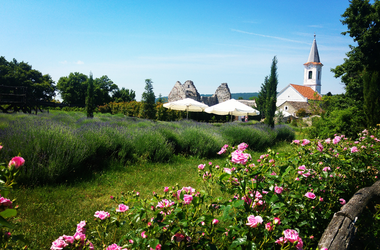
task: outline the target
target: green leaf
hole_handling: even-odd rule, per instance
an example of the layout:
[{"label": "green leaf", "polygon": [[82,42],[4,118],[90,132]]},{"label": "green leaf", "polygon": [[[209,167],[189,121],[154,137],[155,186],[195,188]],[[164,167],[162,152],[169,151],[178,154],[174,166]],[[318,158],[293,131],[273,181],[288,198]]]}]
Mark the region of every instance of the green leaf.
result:
[{"label": "green leaf", "polygon": [[11,224],[2,217],[0,215],[0,227],[5,227],[9,228],[14,229],[14,225]]},{"label": "green leaf", "polygon": [[245,244],[247,241],[247,236],[244,236],[244,238],[238,238],[234,241],[232,243],[230,247],[230,249],[232,249],[237,246]]},{"label": "green leaf", "polygon": [[233,207],[237,208],[243,206],[244,205],[244,201],[242,200],[236,200],[232,202]]},{"label": "green leaf", "polygon": [[15,209],[7,209],[4,211],[0,212],[0,216],[2,216],[4,218],[15,217],[17,214],[17,210]]},{"label": "green leaf", "polygon": [[303,221],[299,223],[298,226],[301,227],[309,223],[307,222],[309,221]]},{"label": "green leaf", "polygon": [[226,173],[225,173],[221,175],[219,179],[221,182],[222,182],[229,179],[231,175]]}]

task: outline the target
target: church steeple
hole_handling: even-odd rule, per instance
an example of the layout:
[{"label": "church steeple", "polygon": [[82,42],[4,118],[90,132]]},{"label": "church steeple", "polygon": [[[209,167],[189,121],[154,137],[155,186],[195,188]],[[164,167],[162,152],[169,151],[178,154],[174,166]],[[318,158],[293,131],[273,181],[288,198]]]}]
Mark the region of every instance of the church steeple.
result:
[{"label": "church steeple", "polygon": [[321,93],[321,78],[322,68],[323,64],[320,61],[320,59],[317,46],[316,39],[315,40],[316,35],[314,33],[314,38],[313,42],[308,59],[308,61],[303,65],[305,66],[304,73],[304,86],[306,86],[310,87],[315,91],[317,91],[320,95]]}]

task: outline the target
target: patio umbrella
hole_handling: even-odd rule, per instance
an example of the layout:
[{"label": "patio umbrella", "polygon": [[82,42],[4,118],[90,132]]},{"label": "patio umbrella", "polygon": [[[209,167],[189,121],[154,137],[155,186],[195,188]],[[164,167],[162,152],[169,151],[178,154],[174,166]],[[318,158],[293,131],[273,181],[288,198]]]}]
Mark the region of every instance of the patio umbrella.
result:
[{"label": "patio umbrella", "polygon": [[241,116],[256,115],[260,114],[260,112],[234,99],[231,99],[224,102],[215,105],[205,109],[205,112],[220,115],[228,115]]},{"label": "patio umbrella", "polygon": [[189,111],[196,112],[201,112],[208,108],[208,105],[205,104],[194,100],[194,99],[189,98],[185,98],[185,99],[180,100],[163,104],[164,107],[169,109],[183,111],[187,111],[187,119],[188,117],[188,113]]}]

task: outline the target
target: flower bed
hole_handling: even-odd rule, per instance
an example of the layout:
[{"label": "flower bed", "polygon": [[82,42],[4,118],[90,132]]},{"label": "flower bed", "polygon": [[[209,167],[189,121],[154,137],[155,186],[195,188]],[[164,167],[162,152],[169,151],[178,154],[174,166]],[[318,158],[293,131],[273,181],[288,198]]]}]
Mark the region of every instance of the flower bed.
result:
[{"label": "flower bed", "polygon": [[[51,249],[316,249],[318,241],[333,215],[353,194],[359,188],[372,185],[378,177],[379,135],[377,130],[370,131],[364,130],[356,141],[337,135],[333,138],[324,140],[294,140],[292,151],[282,155],[270,150],[258,159],[253,159],[247,149],[247,144],[243,143],[234,148],[226,144],[218,153],[227,158],[224,166],[215,165],[211,162],[198,164],[199,179],[204,183],[204,188],[197,190],[191,187],[176,186],[163,188],[162,192],[153,194],[152,199],[142,199],[137,191],[129,191],[118,197],[111,197],[116,206],[109,211],[97,211],[94,215],[96,225],[78,237],[78,231],[68,240],[63,235],[53,242]],[[120,235],[117,231],[127,227],[127,233]],[[220,189],[222,193],[221,197],[215,196],[216,189]],[[82,229],[85,222],[81,221]]]}]

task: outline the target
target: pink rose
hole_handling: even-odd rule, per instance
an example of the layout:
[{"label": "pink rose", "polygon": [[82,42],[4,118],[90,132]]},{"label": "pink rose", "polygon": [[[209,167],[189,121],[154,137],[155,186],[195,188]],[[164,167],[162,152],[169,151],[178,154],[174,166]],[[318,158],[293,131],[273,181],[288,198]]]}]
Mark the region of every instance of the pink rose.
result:
[{"label": "pink rose", "polygon": [[176,242],[180,242],[184,240],[185,238],[185,236],[184,235],[180,233],[176,233],[176,234],[172,236],[172,240],[175,240]]},{"label": "pink rose", "polygon": [[355,146],[351,148],[351,153],[354,153],[359,151],[356,146]]},{"label": "pink rose", "polygon": [[308,192],[304,195],[308,198],[311,199],[315,199],[316,197],[316,195],[315,194],[311,192]]},{"label": "pink rose", "polygon": [[183,200],[184,200],[184,204],[190,204],[193,199],[193,196],[191,195],[185,194]]},{"label": "pink rose", "polygon": [[94,215],[96,217],[102,220],[103,220],[110,217],[110,214],[108,212],[102,211],[96,211]]},{"label": "pink rose", "polygon": [[273,224],[274,222],[275,226],[277,224],[281,224],[280,218],[276,217],[275,216]]},{"label": "pink rose", "polygon": [[324,141],[328,144],[330,144],[331,140],[330,138],[329,138]]},{"label": "pink rose", "polygon": [[147,237],[146,233],[145,235],[146,231],[143,231],[141,234],[142,239],[143,238],[147,238]]},{"label": "pink rose", "polygon": [[124,204],[119,204],[118,209],[116,209],[116,212],[124,212],[128,210],[129,210],[129,206],[127,206]]},{"label": "pink rose", "polygon": [[324,167],[323,170],[324,172],[331,171],[331,168],[329,167]]},{"label": "pink rose", "polygon": [[78,225],[77,223],[77,228],[76,232],[82,233],[85,234],[86,232],[85,225],[86,227],[86,221],[81,221]]},{"label": "pink rose", "polygon": [[52,245],[50,249],[53,250],[61,250],[65,247],[69,245],[62,239],[59,239],[55,240],[53,243],[52,241]]},{"label": "pink rose", "polygon": [[82,233],[78,232],[76,232],[73,237],[74,237],[75,240],[80,241],[84,241],[86,239],[86,235]]},{"label": "pink rose", "polygon": [[340,142],[341,138],[340,136],[335,136],[333,140],[333,144],[336,144]]},{"label": "pink rose", "polygon": [[231,153],[231,161],[234,163],[241,164],[245,165],[247,162],[250,157],[251,159],[251,155],[247,153],[243,153],[242,151],[238,150],[237,150]]},{"label": "pink rose", "polygon": [[160,202],[157,203],[159,204],[155,207],[164,208],[166,208],[171,206],[175,204],[175,203],[170,201],[166,199],[164,199]]},{"label": "pink rose", "polygon": [[345,205],[346,203],[346,201],[342,198],[339,199],[341,205]]},{"label": "pink rose", "polygon": [[22,157],[16,156],[17,157],[13,157],[10,162],[9,161],[8,167],[14,166],[17,169],[22,166],[24,165],[25,161]]},{"label": "pink rose", "polygon": [[164,187],[164,192],[168,192],[169,191],[169,187]]},{"label": "pink rose", "polygon": [[288,229],[283,232],[285,240],[290,242],[293,243],[299,240],[299,235],[297,231],[292,229]]},{"label": "pink rose", "polygon": [[265,229],[268,231],[272,231],[273,229],[273,227],[270,222],[269,222],[265,224]]},{"label": "pink rose", "polygon": [[323,151],[323,145],[319,142],[318,141],[317,150],[321,152]]},{"label": "pink rose", "polygon": [[248,215],[247,221],[248,219],[248,223],[245,224],[249,226],[251,226],[249,227],[256,228],[260,223],[261,225],[263,221],[262,217],[258,216],[255,217],[254,215],[250,215],[249,217]]},{"label": "pink rose", "polygon": [[0,196],[0,206],[8,207],[9,208],[13,208],[12,203],[12,201],[11,200]]},{"label": "pink rose", "polygon": [[244,143],[239,144],[238,146],[238,150],[243,151],[247,148],[248,148],[248,144],[247,144],[243,142]]},{"label": "pink rose", "polygon": [[283,189],[283,187],[281,187],[275,186],[274,191],[275,189],[275,193],[280,194],[282,193]]},{"label": "pink rose", "polygon": [[212,224],[213,224],[215,225],[219,223],[219,220],[215,219],[213,219]]},{"label": "pink rose", "polygon": [[293,140],[293,142],[291,143],[298,144],[301,142],[299,140]]},{"label": "pink rose", "polygon": [[302,146],[304,146],[310,143],[310,140],[306,139],[303,139],[302,144]]},{"label": "pink rose", "polygon": [[105,249],[108,250],[122,250],[122,248],[116,244],[113,244],[109,246]]},{"label": "pink rose", "polygon": [[199,166],[198,164],[198,169],[201,170],[203,170],[205,166],[205,164],[200,164]]}]

